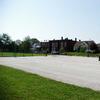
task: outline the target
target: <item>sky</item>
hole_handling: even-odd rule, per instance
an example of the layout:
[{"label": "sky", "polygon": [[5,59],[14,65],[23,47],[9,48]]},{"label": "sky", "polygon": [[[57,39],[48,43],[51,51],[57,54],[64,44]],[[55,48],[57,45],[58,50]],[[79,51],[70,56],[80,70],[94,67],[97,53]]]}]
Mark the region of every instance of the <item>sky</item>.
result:
[{"label": "sky", "polygon": [[11,36],[12,39],[16,40],[17,39],[21,39],[21,41],[24,37],[29,36],[32,38],[36,38],[40,40],[40,41],[56,39],[60,39],[62,35],[65,38],[69,37],[67,38],[73,39],[75,38],[83,40],[93,40],[98,43],[100,43],[100,0],[0,0],[0,33],[6,33]]}]

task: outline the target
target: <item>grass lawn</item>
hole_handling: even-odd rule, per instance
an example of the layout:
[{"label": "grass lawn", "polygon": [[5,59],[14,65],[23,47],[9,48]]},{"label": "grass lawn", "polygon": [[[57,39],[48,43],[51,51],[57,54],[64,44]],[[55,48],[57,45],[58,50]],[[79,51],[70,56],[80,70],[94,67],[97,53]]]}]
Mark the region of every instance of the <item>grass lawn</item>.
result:
[{"label": "grass lawn", "polygon": [[0,65],[0,100],[100,100],[100,92],[85,88],[78,87],[73,85],[66,84],[52,80],[45,78],[42,77],[34,74],[27,73],[22,71],[7,67]]},{"label": "grass lawn", "polygon": [[89,54],[82,52],[66,52],[63,54],[71,56],[85,56],[96,57],[100,56],[100,53],[89,53]]},{"label": "grass lawn", "polygon": [[45,56],[47,54],[39,54],[27,53],[19,53],[7,52],[0,52],[0,57],[9,57],[16,56],[20,57],[23,56]]}]

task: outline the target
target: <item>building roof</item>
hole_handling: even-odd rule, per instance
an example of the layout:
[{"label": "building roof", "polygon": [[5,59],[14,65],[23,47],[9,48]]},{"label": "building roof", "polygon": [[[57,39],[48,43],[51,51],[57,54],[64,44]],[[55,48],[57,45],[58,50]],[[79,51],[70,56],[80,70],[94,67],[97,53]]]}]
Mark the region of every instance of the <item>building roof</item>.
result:
[{"label": "building roof", "polygon": [[90,41],[83,41],[85,42],[89,45],[87,46],[91,46],[93,44],[97,44],[92,40]]},{"label": "building roof", "polygon": [[100,47],[100,43],[96,45],[98,46],[99,47]]},{"label": "building roof", "polygon": [[95,42],[91,40],[92,41],[80,41],[76,42],[76,44],[74,46],[74,50],[81,46],[85,47],[84,46],[87,48],[91,48],[89,47],[93,46],[97,44]]}]

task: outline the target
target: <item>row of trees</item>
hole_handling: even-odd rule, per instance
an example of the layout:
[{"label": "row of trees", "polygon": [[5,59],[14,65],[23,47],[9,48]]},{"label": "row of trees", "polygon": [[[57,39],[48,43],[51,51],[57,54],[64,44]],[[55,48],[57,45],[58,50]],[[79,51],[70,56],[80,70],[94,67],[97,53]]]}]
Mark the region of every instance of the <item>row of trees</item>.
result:
[{"label": "row of trees", "polygon": [[32,45],[35,43],[39,43],[39,40],[35,38],[30,38],[29,36],[25,37],[23,41],[19,40],[13,41],[9,35],[4,33],[2,34],[0,34],[0,51],[3,52],[27,52],[27,53],[31,52]]}]

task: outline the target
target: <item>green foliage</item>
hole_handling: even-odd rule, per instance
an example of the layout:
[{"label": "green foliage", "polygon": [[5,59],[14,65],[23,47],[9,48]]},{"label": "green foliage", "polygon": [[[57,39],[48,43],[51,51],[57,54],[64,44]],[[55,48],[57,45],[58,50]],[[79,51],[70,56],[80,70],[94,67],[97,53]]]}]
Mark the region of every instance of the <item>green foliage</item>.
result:
[{"label": "green foliage", "polygon": [[64,53],[65,52],[64,48],[60,48],[60,53]]},{"label": "green foliage", "polygon": [[95,91],[90,89],[78,87],[76,86],[63,83],[52,80],[45,78],[42,77],[37,75],[28,73],[14,69],[8,67],[2,66],[0,66],[0,100],[100,100],[100,92]]},{"label": "green foliage", "polygon": [[17,53],[13,52],[15,53],[11,52],[0,52],[0,57],[11,57],[16,56],[16,57],[29,56],[45,56],[45,54],[39,54],[27,53]]},{"label": "green foliage", "polygon": [[83,48],[81,47],[79,52],[85,52],[86,50],[86,48]]},{"label": "green foliage", "polygon": [[92,53],[80,52],[64,52],[65,55],[74,56],[88,56],[89,55],[91,57],[96,57],[100,56],[100,53]]},{"label": "green foliage", "polygon": [[39,40],[35,38],[30,38],[29,36],[25,37],[23,41],[18,40],[14,41],[12,41],[9,35],[4,33],[2,34],[0,34],[0,51],[7,52],[28,52],[26,53],[31,52],[31,48],[34,43],[39,43]]},{"label": "green foliage", "polygon": [[0,51],[10,51],[10,48],[12,41],[9,35],[8,35],[4,33],[0,35]]},{"label": "green foliage", "polygon": [[41,42],[37,39],[35,38],[32,38],[31,41],[32,44],[37,43]]},{"label": "green foliage", "polygon": [[32,38],[32,39],[28,36],[26,37],[25,38],[20,46],[22,51],[25,52],[31,52],[31,48],[34,43],[39,43],[39,42],[36,38]]}]

